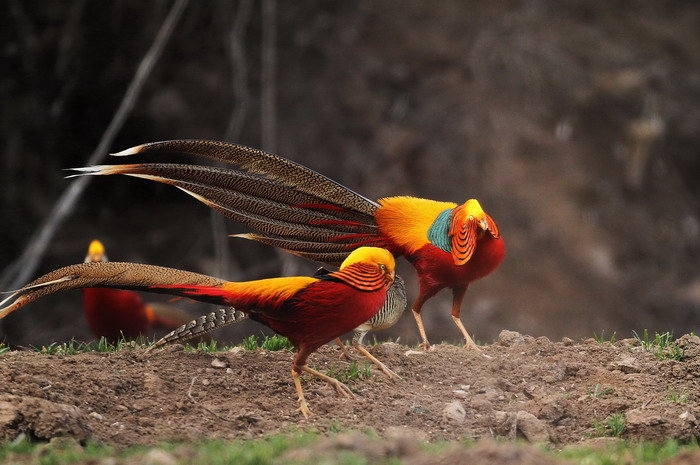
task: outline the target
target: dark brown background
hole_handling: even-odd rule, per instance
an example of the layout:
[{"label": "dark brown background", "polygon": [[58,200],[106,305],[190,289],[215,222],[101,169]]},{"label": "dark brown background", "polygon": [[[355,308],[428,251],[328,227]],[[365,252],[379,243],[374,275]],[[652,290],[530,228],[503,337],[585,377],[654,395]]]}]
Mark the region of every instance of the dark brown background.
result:
[{"label": "dark brown background", "polygon": [[[508,247],[507,259],[495,274],[473,285],[464,301],[463,321],[478,341],[491,342],[504,327],[536,336],[579,338],[602,332],[627,337],[635,330],[672,331],[677,335],[697,330],[700,296],[699,241],[700,99],[700,8],[693,1],[581,1],[422,2],[418,1],[279,2],[276,13],[275,152],[305,164],[371,198],[402,193],[457,202],[476,196],[498,223]],[[28,1],[12,0],[1,3],[0,148],[0,270],[12,263],[70,181],[61,169],[83,165],[102,135],[172,2]],[[175,189],[128,178],[95,178],[55,237],[36,274],[81,261],[91,238],[102,238],[111,259],[173,266],[239,280],[290,273],[309,274],[316,267],[264,247],[230,238],[226,255],[215,252],[214,237],[224,237],[207,208]],[[191,2],[128,121],[112,147],[113,152],[144,142],[175,138],[225,139],[230,115],[247,95],[248,107],[237,143],[261,147],[261,11],[256,1],[245,25],[245,60],[232,63],[229,40],[238,12],[238,2]],[[67,293],[32,304],[6,320],[3,329],[7,342],[25,345],[91,337],[80,314],[79,293]],[[430,339],[456,341],[460,337],[449,319],[449,295],[445,291],[426,305],[424,314]],[[410,344],[417,342],[414,321],[409,314],[388,334]],[[233,91],[233,70],[247,72],[247,94]],[[417,288],[414,271],[404,261],[400,269],[414,298]],[[229,338],[260,330],[250,325]],[[184,303],[195,315],[209,309]],[[227,220],[228,234],[242,230]]]}]

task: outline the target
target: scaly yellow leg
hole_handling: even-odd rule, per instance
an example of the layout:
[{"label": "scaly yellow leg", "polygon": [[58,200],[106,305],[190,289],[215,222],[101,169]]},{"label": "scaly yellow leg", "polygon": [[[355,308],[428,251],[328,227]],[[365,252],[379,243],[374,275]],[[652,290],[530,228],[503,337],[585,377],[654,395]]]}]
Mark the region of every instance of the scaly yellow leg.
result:
[{"label": "scaly yellow leg", "polygon": [[301,385],[300,374],[293,369],[292,371],[292,375],[298,395],[298,401],[300,406],[298,410],[303,414],[305,418],[309,419],[307,418],[312,414],[305,399]]},{"label": "scaly yellow leg", "polygon": [[469,335],[459,317],[451,316],[454,322],[463,335],[466,341],[464,348],[474,350],[480,351],[480,349]]},{"label": "scaly yellow leg", "polygon": [[[336,379],[314,370],[307,366],[304,365],[299,368],[302,370],[325,381],[334,387],[337,393],[346,397],[354,397],[354,395],[350,389],[345,385]],[[300,387],[296,390],[300,391]]]},{"label": "scaly yellow leg", "polygon": [[384,373],[391,378],[394,379],[403,380],[400,376],[391,370],[375,357],[364,347],[359,344],[355,346],[357,349],[359,351],[373,363]]},{"label": "scaly yellow leg", "polygon": [[452,317],[453,321],[464,337],[466,342],[464,348],[474,350],[480,351],[479,347],[474,342],[466,330],[460,318],[461,305],[468,287],[457,287],[452,289],[453,291]]},{"label": "scaly yellow leg", "polygon": [[342,352],[339,358],[341,359],[345,359],[349,361],[353,360],[354,358],[349,354],[345,345],[340,339],[341,338],[336,338],[336,342],[340,348]]},{"label": "scaly yellow leg", "polygon": [[420,347],[427,351],[430,350],[430,345],[428,341],[422,320],[420,313],[413,310],[413,315],[417,324],[422,342],[421,341]]}]

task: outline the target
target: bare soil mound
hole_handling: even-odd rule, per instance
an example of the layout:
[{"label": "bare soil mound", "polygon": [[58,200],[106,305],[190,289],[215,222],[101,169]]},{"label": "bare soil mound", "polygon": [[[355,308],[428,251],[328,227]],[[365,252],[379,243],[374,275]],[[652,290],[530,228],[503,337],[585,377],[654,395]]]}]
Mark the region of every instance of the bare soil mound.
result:
[{"label": "bare soil mound", "polygon": [[[613,343],[591,340],[554,342],[504,330],[497,341],[478,352],[443,344],[426,353],[393,343],[378,344],[370,350],[404,379],[394,382],[372,368],[371,376],[348,381],[355,398],[338,397],[333,389],[314,379],[305,379],[304,389],[313,414],[307,421],[296,411],[297,403],[290,372],[292,353],[238,350],[212,353],[184,351],[179,345],[148,353],[139,348],[110,353],[87,353],[75,355],[45,355],[28,351],[11,351],[0,356],[0,438],[10,440],[21,433],[43,441],[60,435],[120,446],[138,444],[153,445],[166,440],[195,440],[205,438],[254,438],[277,432],[312,429],[316,431],[373,430],[387,443],[408,437],[415,441],[502,438],[563,447],[603,435],[657,441],[673,438],[687,440],[700,437],[698,397],[700,390],[700,338],[686,334],[675,342],[682,353],[681,360],[663,359],[640,346],[638,340],[623,340]],[[310,366],[341,376],[349,366],[336,347],[327,346],[311,357]],[[615,417],[624,428],[613,432]]]}]

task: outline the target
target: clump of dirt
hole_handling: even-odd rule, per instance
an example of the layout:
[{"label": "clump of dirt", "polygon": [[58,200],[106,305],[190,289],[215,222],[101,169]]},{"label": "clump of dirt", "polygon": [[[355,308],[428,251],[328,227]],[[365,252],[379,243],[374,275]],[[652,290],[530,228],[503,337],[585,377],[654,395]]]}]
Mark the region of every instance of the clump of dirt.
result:
[{"label": "clump of dirt", "polygon": [[[289,375],[292,353],[239,350],[212,353],[184,351],[179,344],[148,353],[141,349],[71,355],[45,355],[30,351],[11,351],[0,356],[0,437],[7,441],[22,433],[39,440],[65,436],[119,446],[139,444],[153,445],[166,440],[178,440],[251,438],[296,429],[321,431],[373,429],[385,440],[407,435],[416,441],[501,438],[559,447],[584,442],[595,436],[619,435],[624,438],[658,441],[673,438],[685,441],[700,437],[698,397],[700,390],[700,337],[687,335],[675,341],[683,355],[681,360],[660,359],[633,339],[609,343],[587,340],[576,342],[566,338],[558,342],[503,330],[497,342],[475,351],[442,344],[427,352],[392,343],[377,344],[370,350],[404,379],[394,382],[372,367],[371,376],[348,381],[355,398],[338,397],[333,389],[314,379],[305,379],[304,388],[313,415],[307,420],[297,412],[295,388]],[[338,347],[326,346],[311,357],[310,365],[324,372],[347,373],[348,362],[340,359]],[[624,425],[620,431],[610,430],[611,418]]]}]

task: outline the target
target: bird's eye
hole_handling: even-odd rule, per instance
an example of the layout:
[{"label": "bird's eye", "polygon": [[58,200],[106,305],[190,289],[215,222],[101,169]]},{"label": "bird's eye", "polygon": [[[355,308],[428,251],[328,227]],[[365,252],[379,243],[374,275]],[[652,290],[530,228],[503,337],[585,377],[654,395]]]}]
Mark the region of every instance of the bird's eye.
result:
[{"label": "bird's eye", "polygon": [[383,264],[379,264],[379,268],[383,271],[387,270],[386,269],[386,266]]}]

